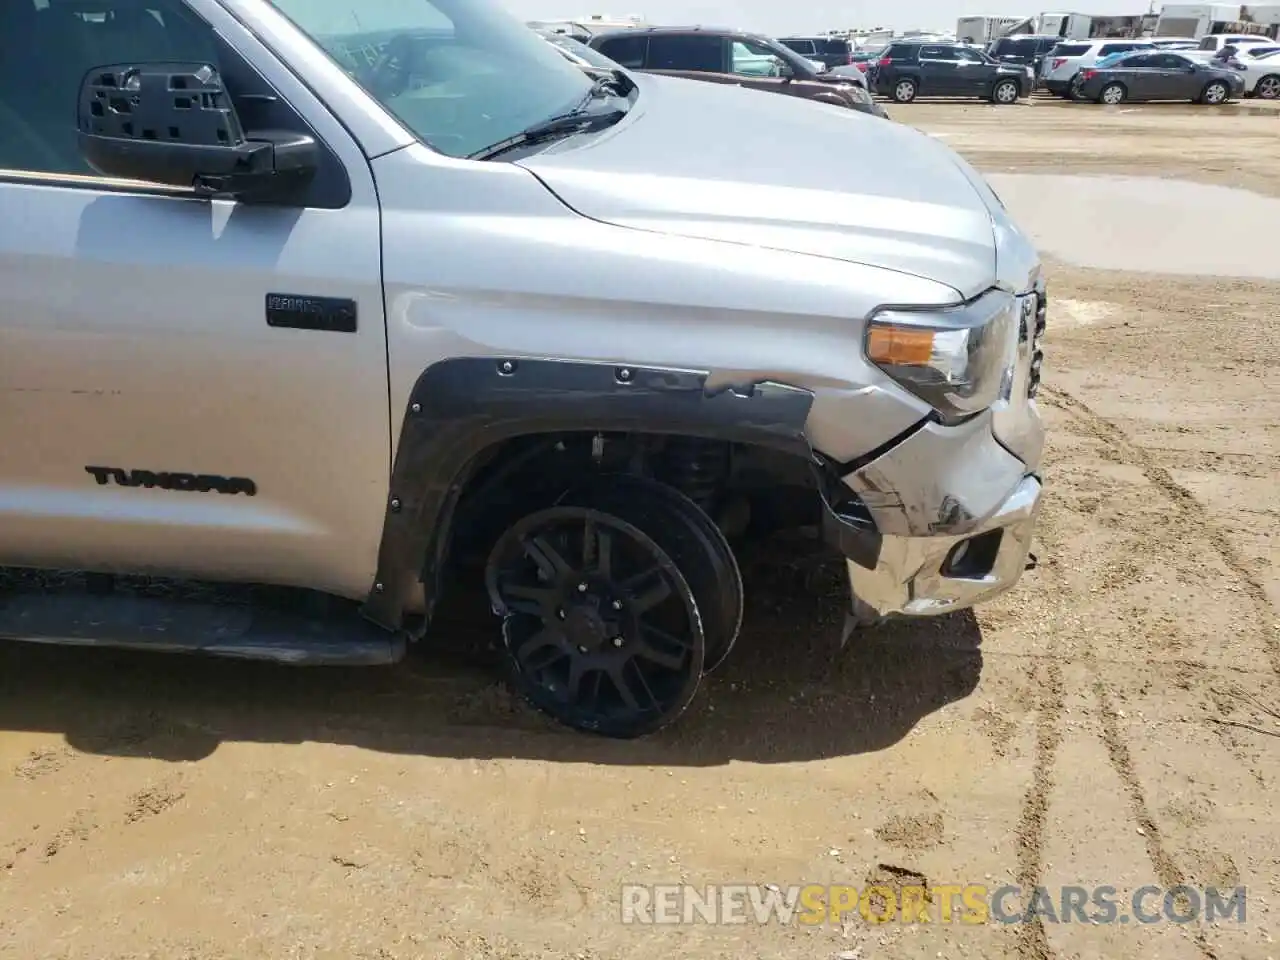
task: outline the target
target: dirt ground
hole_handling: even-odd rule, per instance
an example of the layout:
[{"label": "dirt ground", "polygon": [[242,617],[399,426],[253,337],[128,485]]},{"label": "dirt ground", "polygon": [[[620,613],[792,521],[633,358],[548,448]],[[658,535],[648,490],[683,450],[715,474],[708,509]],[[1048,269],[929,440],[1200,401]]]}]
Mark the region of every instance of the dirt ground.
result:
[{"label": "dirt ground", "polygon": [[[300,672],[188,659],[18,646],[0,647],[0,957],[170,960],[444,960],[944,958],[1246,960],[1280,957],[1280,845],[1275,808],[1280,752],[1280,374],[1280,283],[1101,272],[1052,263],[1043,408],[1049,425],[1049,497],[1036,549],[1040,562],[1015,592],[971,615],[876,630],[840,654],[837,572],[799,562],[748,564],[750,632],[681,724],[649,741],[619,744],[562,732],[513,702],[482,661],[448,651],[389,672]],[[1246,922],[1126,924],[1069,923],[651,927],[620,924],[620,888],[627,883],[851,884],[918,874],[929,884],[1114,885],[1121,897],[1146,884],[1248,886]],[[1015,108],[923,103],[892,112],[945,138],[985,170],[1172,175],[1280,195],[1280,114],[1138,107],[1112,110],[1041,101]],[[1226,210],[1218,237],[1240,244]]]}]

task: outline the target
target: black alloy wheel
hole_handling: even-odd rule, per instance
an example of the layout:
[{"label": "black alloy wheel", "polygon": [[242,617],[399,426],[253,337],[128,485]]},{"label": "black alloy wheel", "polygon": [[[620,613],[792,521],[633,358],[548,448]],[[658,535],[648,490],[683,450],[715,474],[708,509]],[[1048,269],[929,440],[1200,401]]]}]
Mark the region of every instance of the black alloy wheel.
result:
[{"label": "black alloy wheel", "polygon": [[618,738],[632,738],[652,732],[676,719],[694,698],[706,663],[706,641],[702,614],[689,581],[676,558],[680,546],[662,529],[647,530],[617,513],[587,506],[561,505],[530,514],[511,527],[496,543],[486,568],[486,584],[495,613],[503,618],[503,634],[514,687],[532,704],[568,727]]},{"label": "black alloy wheel", "polygon": [[704,673],[710,673],[724,662],[736,642],[742,623],[744,607],[744,588],[736,558],[722,531],[698,504],[671,486],[644,477],[621,474],[603,474],[561,496],[560,504],[594,507],[621,516],[645,531],[657,531],[654,535],[674,559],[690,583],[701,615],[706,642]]}]

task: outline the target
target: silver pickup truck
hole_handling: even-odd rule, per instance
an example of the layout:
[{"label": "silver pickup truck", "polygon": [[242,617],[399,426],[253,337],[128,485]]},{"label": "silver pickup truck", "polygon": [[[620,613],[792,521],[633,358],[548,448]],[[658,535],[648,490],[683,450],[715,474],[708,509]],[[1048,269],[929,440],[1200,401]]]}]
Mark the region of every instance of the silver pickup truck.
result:
[{"label": "silver pickup truck", "polygon": [[[1041,498],[1042,425],[1035,404],[1046,297],[1038,257],[981,177],[944,145],[905,126],[817,103],[626,71],[590,76],[490,0],[7,0],[0,8],[0,418],[0,566],[46,573],[14,579],[0,602],[0,635],[12,639],[195,651],[305,663],[388,663],[425,638],[441,595],[469,584],[497,616],[516,689],[569,726],[622,738],[650,732],[679,715],[736,642],[744,592],[732,544],[788,525],[815,528],[847,564],[851,624],[961,610],[1011,588],[1024,568]],[[155,580],[306,590],[323,606],[275,609],[145,586]],[[742,136],[764,131],[776,149],[744,150]]]}]

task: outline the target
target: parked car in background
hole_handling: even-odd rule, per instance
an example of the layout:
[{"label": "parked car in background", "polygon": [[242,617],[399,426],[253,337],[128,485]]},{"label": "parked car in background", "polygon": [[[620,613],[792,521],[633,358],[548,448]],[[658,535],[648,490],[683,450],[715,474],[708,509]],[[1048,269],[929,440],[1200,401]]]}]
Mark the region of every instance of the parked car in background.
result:
[{"label": "parked car in background", "polygon": [[[626,68],[712,82],[736,85],[834,104],[884,118],[886,111],[872,100],[865,87],[848,78],[817,71],[808,59],[769,37],[729,29],[698,26],[633,28],[593,36],[589,46]],[[771,65],[768,74],[760,73],[761,64],[766,61]]]},{"label": "parked car in background", "polygon": [[875,92],[888,96],[900,103],[912,103],[918,96],[981,97],[999,104],[1010,104],[1033,92],[1033,75],[1029,67],[1018,64],[1001,64],[969,45],[952,42],[895,41],[888,45],[869,74],[869,81]]},{"label": "parked car in background", "polygon": [[1244,81],[1244,95],[1267,100],[1280,99],[1280,50],[1255,56],[1239,56],[1228,65],[1242,74]]},{"label": "parked car in background", "polygon": [[1241,73],[1233,69],[1183,55],[1175,51],[1152,51],[1134,52],[1104,67],[1095,65],[1081,70],[1072,89],[1072,98],[1113,105],[1129,101],[1187,100],[1208,105],[1217,105],[1244,94],[1244,81]]},{"label": "parked car in background", "polygon": [[1275,45],[1274,39],[1264,35],[1242,34],[1211,34],[1200,38],[1198,49],[1205,51],[1217,52],[1226,46],[1244,46],[1254,44]]},{"label": "parked car in background", "polygon": [[1077,74],[1084,68],[1095,66],[1098,61],[1110,55],[1129,51],[1154,49],[1151,41],[1144,39],[1100,39],[1067,42],[1061,43],[1051,50],[1044,59],[1039,76],[1039,84],[1055,95],[1066,97],[1071,95],[1073,82]]},{"label": "parked car in background", "polygon": [[565,58],[585,68],[609,70],[617,68],[618,64],[581,41],[569,35],[545,31],[535,31],[559,50]]},{"label": "parked car in background", "polygon": [[[1093,65],[1093,69],[1099,69],[1107,67],[1112,64],[1138,54],[1149,52],[1148,48],[1140,50],[1126,50],[1121,52],[1113,53],[1107,55],[1099,58]],[[1195,55],[1196,51],[1188,51],[1191,55]]]},{"label": "parked car in background", "polygon": [[1021,64],[1032,68],[1033,74],[1038,76],[1041,64],[1046,54],[1062,41],[1062,37],[1045,35],[1020,35],[1003,37],[996,40],[988,47],[987,52],[991,58],[1000,62]]},{"label": "parked car in background", "polygon": [[879,57],[879,50],[859,50],[850,55],[850,63],[843,67],[831,67],[831,73],[838,77],[849,77],[856,83],[860,83],[867,87],[867,73]]},{"label": "parked car in background", "polygon": [[779,38],[777,41],[809,60],[821,63],[824,69],[831,69],[852,63],[852,46],[848,39],[817,36]]},{"label": "parked car in background", "polygon": [[1276,52],[1280,52],[1280,44],[1273,43],[1271,44],[1259,44],[1227,45],[1214,55],[1215,59],[1222,59],[1226,60],[1235,59],[1243,61],[1263,57]]}]

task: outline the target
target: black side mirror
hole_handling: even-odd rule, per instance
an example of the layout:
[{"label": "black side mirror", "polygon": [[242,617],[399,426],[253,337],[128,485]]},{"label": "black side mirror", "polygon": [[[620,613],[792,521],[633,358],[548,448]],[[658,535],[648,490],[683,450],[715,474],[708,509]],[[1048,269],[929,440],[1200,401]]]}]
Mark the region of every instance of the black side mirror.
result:
[{"label": "black side mirror", "polygon": [[217,70],[212,65],[196,63],[139,63],[97,67],[87,74],[81,86],[78,114],[79,145],[82,155],[93,168],[106,176],[190,188],[202,196],[269,200],[306,182],[318,168],[318,146],[310,136],[281,132],[245,133]]}]

